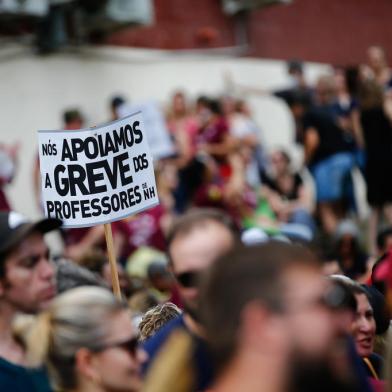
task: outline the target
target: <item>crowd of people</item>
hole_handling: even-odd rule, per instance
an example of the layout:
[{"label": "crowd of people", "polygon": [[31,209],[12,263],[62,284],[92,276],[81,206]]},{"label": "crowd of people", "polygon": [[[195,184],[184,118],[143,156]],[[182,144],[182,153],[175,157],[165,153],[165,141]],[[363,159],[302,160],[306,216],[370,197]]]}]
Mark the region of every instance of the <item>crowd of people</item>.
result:
[{"label": "crowd of people", "polygon": [[[287,63],[292,85],[276,92],[238,84],[229,73],[226,77],[227,92],[220,97],[200,96],[192,103],[183,91],[176,91],[164,112],[168,132],[175,148],[172,155],[153,161],[160,205],[112,224],[122,301],[111,294],[112,276],[107,257],[103,227],[64,229],[60,220],[50,218],[33,222],[12,210],[12,200],[7,200],[4,188],[15,176],[18,146],[0,145],[0,390],[15,391],[111,392],[116,391],[252,391],[383,391],[392,375],[388,361],[388,331],[391,317],[392,259],[392,186],[383,175],[392,169],[392,74],[382,47],[370,47],[363,64],[355,67],[334,67],[330,74],[322,75],[314,86],[307,82],[302,62],[294,61]],[[294,166],[290,152],[280,147],[268,152],[246,100],[247,94],[269,94],[286,102],[296,124],[295,142],[303,148],[303,162]],[[352,174],[355,168],[365,180],[370,214],[366,222],[360,219]],[[85,121],[80,108],[64,111],[64,130],[83,129]],[[64,245],[62,253],[50,256],[43,235],[58,229]],[[117,95],[110,102],[111,120],[120,119],[125,99]],[[33,174],[37,205],[41,208],[39,157],[35,159]],[[276,130],[262,130],[265,137]]]}]

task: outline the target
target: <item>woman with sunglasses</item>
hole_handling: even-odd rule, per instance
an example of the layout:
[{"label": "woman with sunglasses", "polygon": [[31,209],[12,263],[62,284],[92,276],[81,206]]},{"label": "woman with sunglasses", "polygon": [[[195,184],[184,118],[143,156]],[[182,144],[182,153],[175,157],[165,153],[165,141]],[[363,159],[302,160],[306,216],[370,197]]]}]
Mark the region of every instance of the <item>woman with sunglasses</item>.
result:
[{"label": "woman with sunglasses", "polygon": [[130,314],[125,304],[119,301],[106,289],[95,287],[81,287],[66,292],[55,299],[47,311],[43,313],[27,328],[24,338],[26,344],[29,361],[32,366],[46,365],[54,391],[73,392],[138,392],[141,388],[140,366],[143,354],[137,351],[137,338],[132,325]]}]

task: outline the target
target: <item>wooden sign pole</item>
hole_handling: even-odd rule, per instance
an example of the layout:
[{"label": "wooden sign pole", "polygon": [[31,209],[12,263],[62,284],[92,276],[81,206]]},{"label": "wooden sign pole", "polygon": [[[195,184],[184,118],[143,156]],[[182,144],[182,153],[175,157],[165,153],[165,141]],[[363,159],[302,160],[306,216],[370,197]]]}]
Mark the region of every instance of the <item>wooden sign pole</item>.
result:
[{"label": "wooden sign pole", "polygon": [[110,223],[104,224],[105,235],[107,247],[110,266],[111,275],[113,291],[114,295],[119,299],[121,299],[121,293],[118,274],[116,258],[114,248],[112,231]]}]

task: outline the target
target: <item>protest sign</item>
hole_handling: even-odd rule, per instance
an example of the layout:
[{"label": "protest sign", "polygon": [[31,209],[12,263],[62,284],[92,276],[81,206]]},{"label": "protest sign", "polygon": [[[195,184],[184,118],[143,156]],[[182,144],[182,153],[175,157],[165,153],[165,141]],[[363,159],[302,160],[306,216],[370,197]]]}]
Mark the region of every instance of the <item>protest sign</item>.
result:
[{"label": "protest sign", "polygon": [[153,162],[149,150],[141,113],[139,112],[115,122],[98,127],[73,131],[68,130],[56,131],[39,131],[39,151],[43,201],[46,216],[62,219],[64,227],[85,227],[115,221],[159,204],[154,175]]},{"label": "protest sign", "polygon": [[61,219],[65,228],[82,227],[104,224],[105,233],[112,278],[113,290],[117,298],[121,297],[112,233],[110,223],[159,204],[154,174],[153,162],[147,141],[141,111],[119,120],[99,127],[77,130],[39,131],[39,152],[43,201],[46,216]]}]

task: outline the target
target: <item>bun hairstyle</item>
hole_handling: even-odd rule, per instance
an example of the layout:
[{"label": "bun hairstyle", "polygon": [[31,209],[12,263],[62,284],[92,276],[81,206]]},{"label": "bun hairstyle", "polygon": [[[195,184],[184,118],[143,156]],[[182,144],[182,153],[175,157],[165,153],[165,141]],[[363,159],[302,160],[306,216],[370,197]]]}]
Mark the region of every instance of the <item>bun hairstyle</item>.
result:
[{"label": "bun hairstyle", "polygon": [[57,391],[77,388],[77,378],[75,368],[75,356],[80,348],[96,349],[102,344],[108,333],[108,328],[106,320],[110,320],[115,313],[127,309],[126,305],[115,298],[109,290],[103,288],[90,286],[72,289],[57,297],[50,306],[48,310],[42,313],[37,317],[31,317],[16,321],[15,332],[26,347],[28,365],[34,367],[47,366],[53,388]]}]

